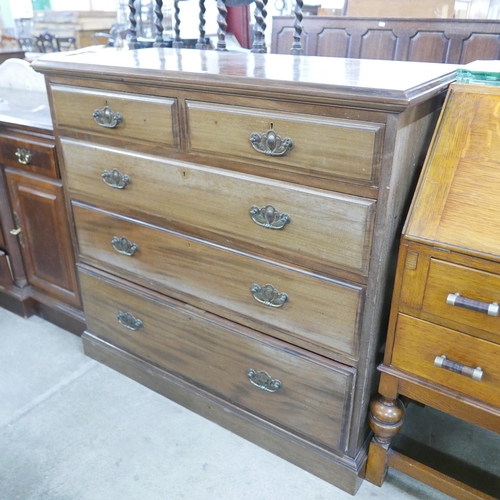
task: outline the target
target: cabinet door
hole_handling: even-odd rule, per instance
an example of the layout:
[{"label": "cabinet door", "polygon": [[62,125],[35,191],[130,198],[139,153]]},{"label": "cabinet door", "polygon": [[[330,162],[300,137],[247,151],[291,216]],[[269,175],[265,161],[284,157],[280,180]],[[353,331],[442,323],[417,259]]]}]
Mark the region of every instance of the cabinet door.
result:
[{"label": "cabinet door", "polygon": [[29,284],[66,303],[76,306],[80,306],[80,299],[77,284],[74,255],[61,181],[38,177],[9,168],[5,170],[14,218],[20,232],[18,236]]}]

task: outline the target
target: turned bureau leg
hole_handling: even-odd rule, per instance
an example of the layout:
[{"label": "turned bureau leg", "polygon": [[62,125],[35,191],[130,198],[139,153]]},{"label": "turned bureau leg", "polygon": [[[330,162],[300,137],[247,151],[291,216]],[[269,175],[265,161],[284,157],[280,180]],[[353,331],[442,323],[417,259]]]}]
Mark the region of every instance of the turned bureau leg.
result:
[{"label": "turned bureau leg", "polygon": [[374,434],[370,445],[365,479],[381,487],[387,472],[387,455],[389,451],[392,438],[397,434],[403,425],[404,411],[404,407],[401,401],[396,398],[388,398],[381,395],[377,395],[372,400],[370,404],[369,423],[370,427]]}]

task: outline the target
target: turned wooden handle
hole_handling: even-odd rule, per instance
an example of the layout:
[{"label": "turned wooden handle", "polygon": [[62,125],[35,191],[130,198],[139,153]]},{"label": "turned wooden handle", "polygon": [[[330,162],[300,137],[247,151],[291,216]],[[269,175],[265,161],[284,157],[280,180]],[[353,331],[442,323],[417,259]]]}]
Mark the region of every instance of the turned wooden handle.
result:
[{"label": "turned wooden handle", "polygon": [[480,367],[475,368],[469,367],[459,363],[451,361],[446,356],[442,355],[436,357],[434,361],[434,365],[438,367],[466,376],[473,379],[477,381],[481,381],[484,373]]},{"label": "turned wooden handle", "polygon": [[490,303],[483,302],[461,296],[459,293],[455,293],[447,295],[447,304],[450,305],[460,307],[482,313],[492,316],[498,316],[500,308],[498,303],[494,302]]}]

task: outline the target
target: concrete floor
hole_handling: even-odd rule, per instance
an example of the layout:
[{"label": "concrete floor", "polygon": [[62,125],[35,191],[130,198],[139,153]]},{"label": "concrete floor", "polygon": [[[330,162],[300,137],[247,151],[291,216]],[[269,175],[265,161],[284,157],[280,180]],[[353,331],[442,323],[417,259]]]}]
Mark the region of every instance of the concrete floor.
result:
[{"label": "concrete floor", "polygon": [[[342,500],[354,497],[252,444],[83,355],[80,339],[37,317],[25,320],[0,308],[0,500],[272,500]],[[355,499],[360,500],[444,499],[449,497],[395,471],[391,471],[382,489],[364,481]]]}]

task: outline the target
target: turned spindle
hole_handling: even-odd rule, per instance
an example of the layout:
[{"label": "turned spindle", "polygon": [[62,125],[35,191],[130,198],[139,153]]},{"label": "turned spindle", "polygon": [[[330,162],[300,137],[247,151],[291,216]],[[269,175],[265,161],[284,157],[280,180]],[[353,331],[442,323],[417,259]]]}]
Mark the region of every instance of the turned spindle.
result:
[{"label": "turned spindle", "polygon": [[302,11],[303,4],[303,0],[296,0],[296,3],[294,13],[295,13],[293,42],[290,53],[293,55],[300,55],[303,53],[301,41],[303,12]]},{"label": "turned spindle", "polygon": [[130,12],[129,17],[130,25],[129,29],[130,35],[130,40],[128,44],[130,49],[137,49],[141,47],[138,41],[137,36],[137,20],[136,16],[137,14],[137,10],[135,6],[135,0],[129,0],[129,4],[128,4]]},{"label": "turned spindle", "polygon": [[166,44],[163,39],[163,15],[162,10],[163,4],[163,0],[155,0],[155,16],[156,36],[155,41],[153,45],[155,47],[166,47]]},{"label": "turned spindle", "polygon": [[174,3],[174,19],[175,21],[174,26],[174,30],[175,36],[172,45],[173,48],[182,48],[184,47],[184,43],[181,38],[180,35],[180,15],[179,0],[175,0]]},{"label": "turned spindle", "polygon": [[227,28],[227,24],[226,20],[227,14],[226,0],[217,0],[217,4],[218,14],[217,18],[218,28],[218,40],[216,50],[221,51],[227,51],[226,44],[226,40],[225,40]]},{"label": "turned spindle", "polygon": [[205,5],[205,0],[199,0],[199,38],[195,46],[196,49],[206,49],[205,36],[205,22],[206,24],[205,15],[206,10]]},{"label": "turned spindle", "polygon": [[266,26],[265,19],[267,15],[266,4],[267,6],[267,0],[255,0],[255,5],[256,3],[254,15],[256,23],[254,29],[254,40],[252,46],[251,52],[256,53],[266,53],[267,51],[265,40],[265,34]]}]

